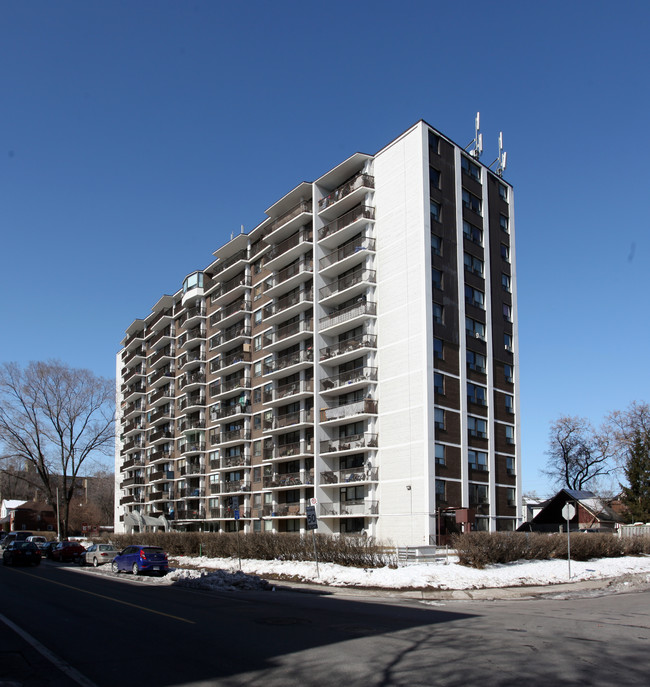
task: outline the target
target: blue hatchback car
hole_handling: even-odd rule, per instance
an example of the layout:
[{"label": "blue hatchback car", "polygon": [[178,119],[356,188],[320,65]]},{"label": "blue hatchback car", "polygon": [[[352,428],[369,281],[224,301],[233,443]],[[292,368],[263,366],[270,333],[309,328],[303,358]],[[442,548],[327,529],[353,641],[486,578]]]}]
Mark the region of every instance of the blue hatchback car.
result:
[{"label": "blue hatchback car", "polygon": [[136,575],[146,572],[157,573],[163,575],[169,570],[167,554],[160,547],[140,545],[129,545],[113,559],[111,566],[112,572],[117,574],[121,571],[131,571]]}]

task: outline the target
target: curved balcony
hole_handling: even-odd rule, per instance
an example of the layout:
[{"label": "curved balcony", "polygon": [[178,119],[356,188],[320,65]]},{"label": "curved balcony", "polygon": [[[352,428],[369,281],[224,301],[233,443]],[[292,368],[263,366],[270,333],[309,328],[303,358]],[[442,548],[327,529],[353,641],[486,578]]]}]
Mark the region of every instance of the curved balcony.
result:
[{"label": "curved balcony", "polygon": [[377,381],[377,367],[364,366],[364,367],[355,368],[333,376],[324,378],[320,380],[320,388],[322,396],[337,394],[343,391],[347,392],[357,390]]},{"label": "curved balcony", "polygon": [[230,303],[226,306],[211,315],[210,320],[210,325],[217,329],[225,330],[237,323],[247,314],[251,313],[251,299],[243,298]]},{"label": "curved balcony", "polygon": [[180,319],[180,324],[185,330],[189,330],[198,326],[201,324],[206,315],[206,309],[205,304],[201,303],[202,304],[193,306],[187,309],[185,313]]},{"label": "curved balcony", "polygon": [[332,250],[361,231],[368,222],[374,222],[375,216],[375,211],[373,207],[363,205],[359,205],[319,229],[319,243],[323,248]]},{"label": "curved balcony", "polygon": [[340,246],[319,260],[319,271],[322,277],[329,277],[339,273],[345,271],[361,261],[365,262],[366,258],[375,253],[375,239],[363,236],[359,236]]},{"label": "curved balcony", "polygon": [[206,330],[203,326],[199,326],[190,330],[178,337],[177,344],[178,349],[187,350],[200,344],[206,338]]},{"label": "curved balcony", "polygon": [[244,377],[238,377],[234,379],[227,379],[224,381],[218,381],[211,384],[209,390],[210,398],[214,400],[222,400],[243,392],[247,393],[251,385],[251,379]]},{"label": "curved balcony", "polygon": [[176,332],[174,325],[169,325],[155,334],[151,338],[147,339],[147,346],[150,351],[155,347],[161,345],[173,345],[175,340]]},{"label": "curved balcony", "polygon": [[149,375],[147,382],[150,390],[154,390],[163,385],[164,384],[168,385],[175,379],[175,372],[172,364],[169,366],[159,368]]},{"label": "curved balcony", "polygon": [[178,450],[180,455],[186,456],[192,454],[206,452],[206,443],[202,441],[193,441],[191,442],[183,442],[179,443]]},{"label": "curved balcony", "polygon": [[170,344],[159,348],[148,358],[148,367],[153,370],[160,366],[164,365],[166,366],[170,364],[175,357],[175,347]]},{"label": "curved balcony", "polygon": [[269,244],[277,244],[292,233],[301,226],[307,224],[312,218],[312,200],[303,200],[294,206],[267,226],[267,233],[265,239]]},{"label": "curved balcony", "polygon": [[271,249],[267,254],[266,268],[272,271],[280,270],[294,261],[301,255],[312,249],[313,237],[313,228],[310,226],[304,228],[275,245]]},{"label": "curved balcony", "polygon": [[179,390],[181,390],[185,393],[191,393],[206,383],[206,377],[205,373],[196,370],[195,372],[187,373],[181,376],[179,380]]},{"label": "curved balcony", "polygon": [[178,370],[185,372],[189,372],[197,367],[202,363],[205,362],[205,354],[200,348],[189,352],[181,356],[178,361]]},{"label": "curved balcony", "polygon": [[342,308],[335,309],[330,313],[319,320],[321,334],[329,336],[333,336],[362,325],[370,317],[376,317],[376,303],[367,301],[362,297],[358,303]]},{"label": "curved balcony", "polygon": [[179,416],[184,415],[188,415],[201,410],[206,406],[206,397],[204,393],[197,393],[195,392],[187,395],[179,400],[178,404]]},{"label": "curved balcony", "polygon": [[281,295],[297,287],[304,282],[309,281],[313,279],[313,260],[305,258],[290,264],[274,274],[270,279],[265,282],[264,293],[270,297],[276,298]]},{"label": "curved balcony", "polygon": [[313,307],[313,291],[310,287],[309,289],[297,289],[265,306],[263,310],[264,322],[268,325],[272,325],[297,315],[300,313]]},{"label": "curved balcony", "polygon": [[149,443],[154,445],[158,443],[165,442],[169,441],[174,439],[174,432],[169,429],[161,429],[155,431],[150,434],[149,439]]},{"label": "curved balcony", "polygon": [[268,364],[264,363],[263,374],[271,379],[278,377],[285,377],[312,366],[313,360],[313,349],[304,349],[273,359]]},{"label": "curved balcony", "polygon": [[232,301],[233,299],[246,293],[251,286],[251,277],[243,273],[227,281],[219,284],[216,289],[211,292],[210,297],[210,302],[211,306],[219,307],[228,301]]}]

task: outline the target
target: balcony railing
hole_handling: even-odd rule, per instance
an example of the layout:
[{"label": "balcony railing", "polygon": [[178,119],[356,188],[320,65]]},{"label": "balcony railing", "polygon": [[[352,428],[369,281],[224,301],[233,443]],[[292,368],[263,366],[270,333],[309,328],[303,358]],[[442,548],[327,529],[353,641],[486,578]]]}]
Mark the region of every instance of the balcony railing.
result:
[{"label": "balcony railing", "polygon": [[247,252],[245,249],[236,253],[231,257],[217,263],[211,270],[211,277],[213,278],[225,270],[229,267],[235,264],[240,261],[247,259]]},{"label": "balcony railing", "polygon": [[270,280],[267,280],[265,287],[265,291],[275,287],[283,283],[293,277],[304,272],[313,272],[313,259],[303,259],[298,262],[289,265],[275,274]]},{"label": "balcony railing", "polygon": [[206,446],[205,442],[189,442],[187,443],[179,444],[179,450],[181,454],[191,453],[196,452],[203,452],[206,450]]},{"label": "balcony railing", "polygon": [[241,362],[245,362],[247,363],[251,361],[251,352],[242,350],[229,355],[223,358],[219,358],[213,361],[214,364],[211,363],[211,372],[216,372],[222,369]]},{"label": "balcony railing", "polygon": [[301,201],[301,202],[273,221],[267,228],[268,234],[269,234],[301,214],[306,213],[312,213],[312,201]]},{"label": "balcony railing", "polygon": [[358,237],[347,243],[320,259],[319,266],[321,270],[339,262],[352,255],[363,250],[375,251],[375,240],[365,237]]},{"label": "balcony railing", "polygon": [[343,484],[353,482],[374,481],[378,481],[378,468],[359,467],[355,468],[343,469],[335,471],[324,471],[320,473],[321,484],[326,485]]},{"label": "balcony railing", "polygon": [[313,332],[313,318],[304,319],[281,327],[272,333],[272,342],[277,342],[303,332]]},{"label": "balcony railing", "polygon": [[268,318],[302,302],[311,302],[313,299],[313,292],[310,288],[303,290],[299,290],[284,297],[264,307],[263,312],[264,318]]},{"label": "balcony railing", "polygon": [[320,349],[320,359],[321,361],[363,348],[376,348],[377,344],[377,337],[373,335],[365,335],[359,339],[350,339],[340,342],[337,344]]},{"label": "balcony railing", "polygon": [[304,362],[313,362],[313,351],[309,349],[307,350],[302,350],[282,356],[264,365],[263,372],[265,374],[282,370],[288,367]]},{"label": "balcony railing", "polygon": [[337,219],[327,224],[319,230],[319,239],[321,240],[336,233],[354,223],[360,219],[374,220],[375,216],[375,212],[374,208],[367,206],[359,206],[354,208]]},{"label": "balcony railing", "polygon": [[377,448],[378,444],[378,435],[371,433],[363,433],[340,438],[335,440],[321,441],[320,446],[320,452],[325,453],[352,450],[366,448]]},{"label": "balcony railing", "polygon": [[320,515],[324,517],[343,515],[341,516],[352,515],[378,515],[378,501],[370,501],[363,499],[354,499],[356,500],[342,501],[339,503],[320,503],[319,506]]},{"label": "balcony railing", "polygon": [[359,382],[373,382],[377,380],[377,367],[364,366],[347,371],[334,376],[321,379],[320,383],[321,391],[324,391]]},{"label": "balcony railing", "polygon": [[191,384],[204,384],[206,381],[206,377],[204,373],[199,372],[195,372],[190,374],[186,374],[181,377],[179,387],[181,389]]},{"label": "balcony railing", "polygon": [[313,232],[310,226],[308,229],[300,231],[284,240],[272,248],[267,255],[267,259],[270,260],[276,258],[303,243],[307,243],[313,241]]},{"label": "balcony railing", "polygon": [[333,295],[344,291],[358,284],[365,283],[375,284],[376,278],[376,274],[375,270],[362,269],[355,270],[355,271],[338,279],[332,283],[325,286],[319,289],[319,295],[322,300]]},{"label": "balcony railing", "polygon": [[251,277],[244,274],[241,274],[228,281],[221,284],[221,286],[211,293],[210,298],[212,302],[225,295],[239,286],[251,287]]},{"label": "balcony railing", "polygon": [[237,324],[210,338],[210,348],[212,349],[224,343],[228,343],[232,340],[241,336],[246,337],[251,337],[251,328],[244,323],[237,323]]},{"label": "balcony railing", "polygon": [[374,189],[374,177],[368,174],[360,173],[331,192],[323,198],[319,200],[319,211],[322,211],[331,205],[337,202],[356,190],[364,187],[370,189]]},{"label": "balcony railing", "polygon": [[346,322],[360,316],[372,316],[376,315],[376,303],[362,300],[358,303],[337,310],[324,317],[319,320],[321,328],[325,328]]},{"label": "balcony railing", "polygon": [[193,406],[201,406],[205,405],[206,401],[205,395],[201,394],[194,394],[181,398],[178,404],[179,411],[183,411],[185,408]]},{"label": "balcony railing", "polygon": [[338,419],[343,419],[363,414],[377,414],[378,410],[378,404],[376,400],[365,399],[357,402],[329,408],[321,409],[321,421],[326,421]]}]

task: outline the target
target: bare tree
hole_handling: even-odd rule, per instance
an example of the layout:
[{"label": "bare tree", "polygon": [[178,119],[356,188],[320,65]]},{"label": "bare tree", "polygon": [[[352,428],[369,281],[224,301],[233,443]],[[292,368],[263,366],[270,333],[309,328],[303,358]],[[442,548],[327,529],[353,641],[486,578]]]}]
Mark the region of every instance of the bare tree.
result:
[{"label": "bare tree", "polygon": [[599,479],[610,474],[614,467],[615,443],[606,428],[597,433],[586,419],[578,417],[564,416],[553,422],[550,429],[548,457],[546,468],[543,472],[558,486],[576,490],[582,490],[588,487],[596,488]]},{"label": "bare tree", "polygon": [[645,402],[634,402],[630,404],[629,408],[623,411],[614,411],[607,418],[608,431],[616,442],[616,455],[619,465],[624,466],[629,455],[629,451],[636,445],[639,440],[650,446],[650,405]]},{"label": "bare tree", "polygon": [[88,370],[75,369],[57,361],[31,362],[25,369],[15,364],[4,364],[0,369],[0,459],[20,459],[26,467],[23,478],[31,486],[41,488],[50,504],[56,504],[56,488],[60,486],[60,524],[63,537],[67,536],[70,505],[81,469],[85,461],[98,453],[108,454],[112,449],[114,434],[114,386],[112,381],[96,376]]}]

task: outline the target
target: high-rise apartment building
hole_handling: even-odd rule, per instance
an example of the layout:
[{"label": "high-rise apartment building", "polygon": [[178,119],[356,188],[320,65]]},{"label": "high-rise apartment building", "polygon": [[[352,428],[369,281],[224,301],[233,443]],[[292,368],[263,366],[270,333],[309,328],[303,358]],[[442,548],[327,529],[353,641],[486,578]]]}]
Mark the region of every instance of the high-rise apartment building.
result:
[{"label": "high-rise apartment building", "polygon": [[301,532],[306,527],[306,506],[315,503],[320,533],[364,533],[396,544],[423,545],[441,541],[456,528],[454,510],[471,508],[476,530],[515,530],[521,517],[517,320],[513,190],[502,178],[422,120],[374,155],[356,153],[312,183],[300,183],[266,211],[267,218],[247,234],[241,233],[217,250],[209,266],[186,277],[174,295],[163,295],[146,318],[131,323],[117,357],[118,431],[116,450],[116,531],[166,526],[180,530]]}]

